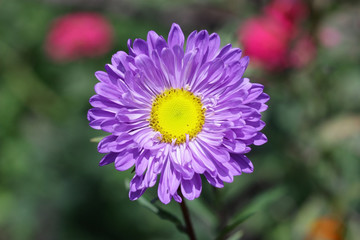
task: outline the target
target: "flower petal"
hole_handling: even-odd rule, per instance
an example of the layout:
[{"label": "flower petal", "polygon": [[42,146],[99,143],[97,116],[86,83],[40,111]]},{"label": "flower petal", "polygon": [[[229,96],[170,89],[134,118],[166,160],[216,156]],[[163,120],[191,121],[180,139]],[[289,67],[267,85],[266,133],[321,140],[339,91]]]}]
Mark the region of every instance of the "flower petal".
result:
[{"label": "flower petal", "polygon": [[177,46],[183,47],[184,43],[184,35],[179,25],[175,23],[173,23],[171,28],[170,31],[168,38],[168,43],[170,48],[174,48],[172,47]]},{"label": "flower petal", "polygon": [[115,160],[118,155],[118,153],[114,153],[112,152],[108,154],[103,157],[99,163],[99,166],[103,166],[111,163],[115,161]]},{"label": "flower petal", "polygon": [[231,154],[231,158],[238,163],[241,168],[242,172],[247,173],[252,173],[254,169],[252,162],[244,155],[236,154]]},{"label": "flower petal", "polygon": [[135,160],[139,154],[137,149],[130,149],[130,150],[119,153],[115,160],[115,168],[119,171],[123,171],[127,170],[132,167],[135,163]]},{"label": "flower petal", "polygon": [[199,197],[202,190],[202,186],[201,179],[199,174],[194,174],[193,178],[189,180],[182,179],[181,182],[181,191],[184,197],[188,199],[188,200],[192,200]]}]

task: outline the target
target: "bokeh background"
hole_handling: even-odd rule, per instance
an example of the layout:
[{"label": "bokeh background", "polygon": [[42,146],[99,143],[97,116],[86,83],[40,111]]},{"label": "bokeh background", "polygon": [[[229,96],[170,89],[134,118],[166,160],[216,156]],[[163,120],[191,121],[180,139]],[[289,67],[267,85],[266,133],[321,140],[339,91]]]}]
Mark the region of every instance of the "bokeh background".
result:
[{"label": "bokeh background", "polygon": [[[94,93],[93,88],[97,81],[93,72],[104,69],[114,52],[121,50],[127,51],[127,39],[145,38],[148,31],[153,29],[166,38],[172,22],[178,22],[187,36],[194,29],[220,33],[223,45],[230,43],[245,50],[252,62],[244,76],[265,85],[265,90],[271,97],[268,109],[263,118],[267,125],[264,130],[269,140],[264,146],[254,148],[249,156],[256,168],[253,174],[239,176],[222,189],[215,190],[206,183],[200,198],[188,203],[198,239],[214,239],[220,234],[220,239],[324,240],[359,239],[360,231],[360,3],[356,1],[317,0],[313,1],[278,0],[189,0],[183,1],[149,0],[1,0],[0,5],[0,239],[20,240],[31,239],[155,239],[186,239],[186,235],[178,231],[173,223],[156,214],[143,202],[129,200],[126,183],[131,177],[131,171],[120,173],[113,166],[97,167],[102,154],[97,153],[96,138],[105,134],[89,128],[86,114],[90,107],[88,100]],[[173,203],[165,206],[155,201],[154,205],[182,219],[178,204]],[[143,198],[150,200],[156,198],[156,189],[150,189]],[[224,227],[230,226],[231,231],[224,232]]]}]

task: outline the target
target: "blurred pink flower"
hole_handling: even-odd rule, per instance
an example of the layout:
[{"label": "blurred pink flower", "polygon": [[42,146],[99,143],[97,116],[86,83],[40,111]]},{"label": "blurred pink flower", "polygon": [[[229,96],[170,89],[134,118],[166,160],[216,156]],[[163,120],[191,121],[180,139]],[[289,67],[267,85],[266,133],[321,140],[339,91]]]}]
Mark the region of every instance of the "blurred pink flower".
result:
[{"label": "blurred pink flower", "polygon": [[337,46],[341,43],[342,39],[342,35],[339,30],[333,27],[323,27],[319,32],[319,40],[323,46],[330,48],[336,47]]},{"label": "blurred pink flower", "polygon": [[300,67],[304,66],[312,60],[315,55],[316,51],[315,45],[310,37],[299,37],[299,35],[304,35],[299,23],[307,16],[307,9],[301,0],[275,0],[265,7],[263,15],[246,20],[239,29],[238,34],[239,43],[243,46],[245,54],[251,58],[252,62],[268,70],[279,70],[290,67]]},{"label": "blurred pink flower", "polygon": [[97,13],[81,12],[79,13],[74,13],[63,16],[55,20],[52,24],[47,36],[45,46],[45,50],[49,57],[55,61],[67,61],[74,60],[85,57],[96,57],[104,54],[110,50],[113,40],[113,31],[112,27],[104,17]]},{"label": "blurred pink flower", "polygon": [[264,10],[266,15],[271,16],[275,18],[282,19],[282,21],[288,21],[288,23],[294,25],[298,23],[300,21],[306,18],[308,14],[308,9],[307,7],[302,0],[275,0],[270,3],[270,4],[266,6]]},{"label": "blurred pink flower", "polygon": [[312,37],[308,35],[306,35],[299,37],[296,41],[294,47],[291,49],[289,57],[290,64],[291,66],[296,68],[300,68],[307,65],[315,56],[316,54],[316,47],[315,45]]},{"label": "blurred pink flower", "polygon": [[283,68],[286,64],[287,50],[292,33],[292,30],[286,22],[282,22],[267,16],[262,17],[251,18],[242,25],[238,32],[239,41],[243,46],[246,55],[248,55],[254,63],[270,70],[274,69]]}]

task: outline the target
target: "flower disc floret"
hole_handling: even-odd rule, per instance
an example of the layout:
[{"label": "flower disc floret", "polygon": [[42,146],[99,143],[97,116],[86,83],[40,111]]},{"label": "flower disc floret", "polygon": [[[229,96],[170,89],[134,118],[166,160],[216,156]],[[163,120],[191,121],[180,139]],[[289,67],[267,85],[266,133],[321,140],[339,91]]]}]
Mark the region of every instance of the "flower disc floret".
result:
[{"label": "flower disc floret", "polygon": [[190,92],[182,88],[180,89],[169,89],[158,95],[156,97],[152,104],[150,122],[150,126],[156,131],[161,133],[161,142],[172,143],[174,140],[177,145],[185,142],[188,134],[188,139],[193,139],[201,131],[205,121],[205,110],[202,106],[201,99]]}]

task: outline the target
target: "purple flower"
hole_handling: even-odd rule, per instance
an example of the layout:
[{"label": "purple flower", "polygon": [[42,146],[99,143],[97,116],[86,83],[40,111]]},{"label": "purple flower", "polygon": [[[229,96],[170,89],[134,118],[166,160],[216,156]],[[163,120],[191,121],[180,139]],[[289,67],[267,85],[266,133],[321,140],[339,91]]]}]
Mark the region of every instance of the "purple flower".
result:
[{"label": "purple flower", "polygon": [[209,35],[206,30],[192,32],[187,39],[186,47],[184,52],[185,38],[179,25],[173,23],[167,41],[153,31],[148,32],[147,40],[137,39],[128,41],[129,54],[121,51],[113,55],[111,63],[105,66],[106,72],[99,71],[95,74],[99,81],[94,88],[97,94],[89,100],[93,108],[88,111],[88,119],[92,128],[111,133],[98,144],[98,151],[106,154],[100,162],[100,166],[114,162],[116,170],[123,171],[135,166],[135,175],[130,183],[130,200],[136,200],[144,193],[146,189],[155,185],[159,174],[158,197],[166,205],[173,198],[179,202],[183,201],[178,191],[187,199],[192,200],[200,196],[202,188],[201,174],[212,185],[219,188],[223,187],[225,182],[232,182],[234,176],[253,172],[253,163],[244,155],[252,149],[248,146],[264,144],[268,139],[260,132],[265,124],[261,119],[261,113],[267,109],[268,95],[264,93],[262,84],[250,83],[249,79],[242,77],[249,60],[248,56],[241,58],[241,50],[228,44],[220,49],[220,37],[215,33]]}]

